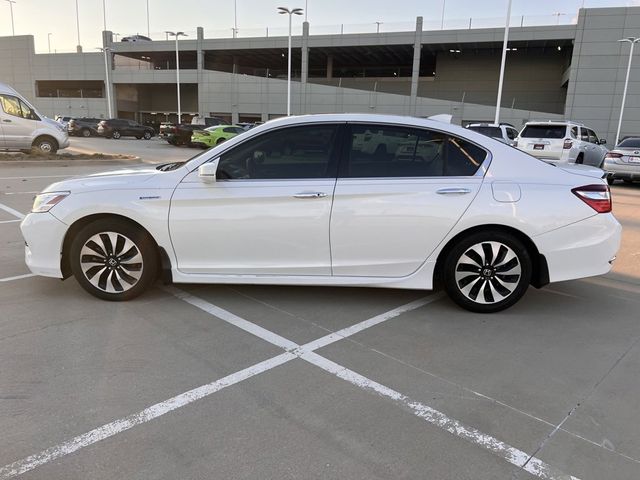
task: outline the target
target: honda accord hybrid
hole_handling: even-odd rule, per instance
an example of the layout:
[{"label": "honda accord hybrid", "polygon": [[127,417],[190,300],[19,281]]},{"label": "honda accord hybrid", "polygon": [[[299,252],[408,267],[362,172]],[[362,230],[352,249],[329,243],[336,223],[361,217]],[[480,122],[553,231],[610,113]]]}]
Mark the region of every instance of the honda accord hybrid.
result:
[{"label": "honda accord hybrid", "polygon": [[429,290],[442,285],[453,301],[472,312],[495,312],[511,306],[524,295],[528,287],[608,273],[620,245],[621,227],[612,214],[609,188],[600,169],[573,165],[551,165],[484,135],[438,120],[363,114],[339,114],[291,117],[270,121],[185,161],[77,177],[55,183],[36,196],[31,213],[22,222],[27,265],[34,274],[57,278],[74,277],[87,292],[106,300],[130,300],[147,290],[158,278],[177,283],[308,285],[382,287]]}]

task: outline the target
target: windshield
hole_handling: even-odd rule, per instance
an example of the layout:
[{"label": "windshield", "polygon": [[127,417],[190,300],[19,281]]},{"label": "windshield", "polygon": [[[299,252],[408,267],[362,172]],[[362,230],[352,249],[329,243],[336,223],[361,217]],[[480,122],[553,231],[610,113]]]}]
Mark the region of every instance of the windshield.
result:
[{"label": "windshield", "polygon": [[472,130],[487,136],[497,138],[502,138],[502,134],[501,129],[497,127],[483,126],[471,126],[467,129]]},{"label": "windshield", "polygon": [[566,125],[527,125],[523,130],[520,135],[523,138],[541,138],[560,139],[565,137],[566,131]]}]

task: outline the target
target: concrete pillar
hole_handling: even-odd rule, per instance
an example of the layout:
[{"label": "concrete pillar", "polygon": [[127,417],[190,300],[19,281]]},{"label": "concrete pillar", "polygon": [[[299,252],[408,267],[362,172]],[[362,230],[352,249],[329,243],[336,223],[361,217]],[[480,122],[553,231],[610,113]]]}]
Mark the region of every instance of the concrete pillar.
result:
[{"label": "concrete pillar", "polygon": [[420,69],[420,62],[422,43],[421,44],[422,37],[423,21],[423,17],[419,16],[416,20],[416,27],[414,45],[413,65],[411,81],[410,102],[410,108],[409,115],[415,115],[416,109],[418,89]]},{"label": "concrete pillar", "polygon": [[327,72],[326,77],[328,79],[332,79],[333,77],[333,56],[332,54],[328,54],[327,59],[327,64],[326,68]]},{"label": "concrete pillar", "polygon": [[197,83],[198,113],[204,117],[208,116],[204,103],[204,97],[203,93],[205,90],[203,86],[204,55],[203,48],[204,31],[203,27],[197,27]]},{"label": "concrete pillar", "polygon": [[[115,95],[115,91],[113,79],[114,72],[113,65],[113,52],[109,51],[107,55],[107,69],[109,73],[108,78],[108,82],[105,82],[105,88],[110,92],[111,105],[114,119],[118,117],[117,104]],[[113,39],[113,33],[110,31],[102,31],[102,38],[103,48],[108,48],[112,49]],[[109,107],[106,92],[105,93],[105,118],[108,118]]]},{"label": "concrete pillar", "polygon": [[309,64],[309,22],[305,21],[303,24],[301,51],[301,73],[299,111],[300,114],[307,113],[307,88]]},{"label": "concrete pillar", "polygon": [[231,107],[232,123],[234,124],[239,122],[239,81],[240,75],[237,73],[238,71],[237,59],[234,55],[232,60],[233,64],[232,70],[231,91]]}]

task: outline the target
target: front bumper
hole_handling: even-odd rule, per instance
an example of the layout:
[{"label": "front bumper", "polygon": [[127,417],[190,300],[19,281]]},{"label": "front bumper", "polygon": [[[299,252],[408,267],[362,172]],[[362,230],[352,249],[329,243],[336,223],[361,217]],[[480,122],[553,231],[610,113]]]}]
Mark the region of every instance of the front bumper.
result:
[{"label": "front bumper", "polygon": [[622,228],[612,213],[595,215],[586,219],[535,237],[533,239],[540,253],[544,255],[547,261],[549,270],[549,280],[553,282],[569,280],[605,274],[611,270],[613,261],[620,247]]},{"label": "front bumper", "polygon": [[68,226],[49,213],[30,213],[23,220],[20,226],[25,243],[25,261],[30,271],[37,275],[58,278],[63,278],[61,267],[61,254],[64,239]]}]

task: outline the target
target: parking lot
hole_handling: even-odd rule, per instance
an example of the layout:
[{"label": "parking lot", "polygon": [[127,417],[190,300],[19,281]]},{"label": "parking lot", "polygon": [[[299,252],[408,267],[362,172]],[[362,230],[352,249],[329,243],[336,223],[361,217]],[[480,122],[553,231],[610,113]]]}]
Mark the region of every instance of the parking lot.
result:
[{"label": "parking lot", "polygon": [[[114,304],[88,296],[73,279],[65,281],[30,276],[23,260],[23,242],[19,230],[20,217],[29,211],[33,195],[57,179],[109,169],[130,163],[5,163],[0,164],[0,445],[0,478],[51,479],[295,479],[321,478],[334,479],[638,479],[640,473],[640,185],[613,185],[614,212],[624,227],[623,244],[613,272],[604,277],[554,284],[540,290],[531,288],[523,300],[506,312],[485,316],[462,311],[439,292],[354,288],[161,285],[134,301]],[[114,141],[74,138],[71,149],[90,150],[107,142],[110,149],[124,148],[148,162],[186,159],[199,151],[169,146],[160,141]]]}]

